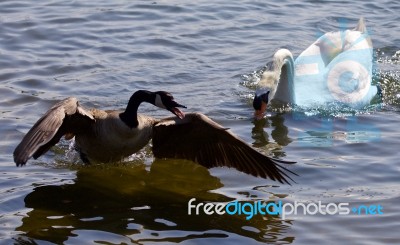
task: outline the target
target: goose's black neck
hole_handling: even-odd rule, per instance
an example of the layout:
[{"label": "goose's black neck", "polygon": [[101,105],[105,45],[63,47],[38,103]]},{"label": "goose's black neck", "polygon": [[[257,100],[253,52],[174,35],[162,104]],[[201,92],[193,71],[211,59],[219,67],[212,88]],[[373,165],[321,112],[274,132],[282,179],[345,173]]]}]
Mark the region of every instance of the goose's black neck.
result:
[{"label": "goose's black neck", "polygon": [[139,105],[143,102],[147,102],[153,104],[155,103],[155,94],[152,92],[144,90],[139,90],[134,93],[131,97],[125,110],[125,111],[120,114],[120,119],[127,125],[131,128],[135,128],[137,127],[139,123],[137,117],[137,112]]}]

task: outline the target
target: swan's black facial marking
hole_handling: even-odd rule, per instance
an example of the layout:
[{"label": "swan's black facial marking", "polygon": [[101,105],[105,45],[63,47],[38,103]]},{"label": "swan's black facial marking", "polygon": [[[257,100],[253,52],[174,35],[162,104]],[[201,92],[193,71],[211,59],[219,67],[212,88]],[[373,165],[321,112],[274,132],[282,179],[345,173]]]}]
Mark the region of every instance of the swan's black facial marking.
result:
[{"label": "swan's black facial marking", "polygon": [[257,89],[253,102],[253,108],[255,109],[254,116],[256,120],[262,119],[266,110],[267,106],[269,102],[269,96],[270,90],[268,89],[259,89],[258,91]]},{"label": "swan's black facial marking", "polygon": [[260,110],[261,108],[262,101],[261,97],[255,96],[253,102],[253,108],[256,110]]},{"label": "swan's black facial marking", "polygon": [[266,103],[267,105],[269,102],[269,96],[270,90],[267,90],[263,89],[261,90],[257,90],[255,94],[255,96],[253,102],[253,108],[256,110],[261,110],[262,106],[262,102]]},{"label": "swan's black facial marking", "polygon": [[170,111],[177,116],[182,119],[184,117],[184,113],[177,108],[177,107],[186,108],[188,108],[187,107],[176,102],[171,94],[167,92],[163,91],[159,91],[155,92],[155,102],[154,104],[158,107],[169,110]]}]

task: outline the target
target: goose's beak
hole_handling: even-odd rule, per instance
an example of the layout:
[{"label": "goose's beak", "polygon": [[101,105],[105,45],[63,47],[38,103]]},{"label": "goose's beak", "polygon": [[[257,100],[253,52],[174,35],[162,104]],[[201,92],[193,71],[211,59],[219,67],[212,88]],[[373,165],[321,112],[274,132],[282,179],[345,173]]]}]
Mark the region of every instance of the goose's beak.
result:
[{"label": "goose's beak", "polygon": [[261,108],[259,110],[255,110],[254,115],[255,119],[258,120],[263,119],[265,115],[265,112],[267,108],[267,102],[266,104],[263,100],[261,103]]},{"label": "goose's beak", "polygon": [[170,111],[175,115],[181,119],[182,119],[186,116],[185,115],[180,109],[177,108],[179,107],[183,108],[187,108],[187,107],[180,104],[174,101],[173,102],[172,107],[169,108],[169,112]]},{"label": "goose's beak", "polygon": [[179,117],[181,119],[183,119],[185,116],[185,114],[179,109],[175,107],[173,108],[172,109],[172,113]]}]

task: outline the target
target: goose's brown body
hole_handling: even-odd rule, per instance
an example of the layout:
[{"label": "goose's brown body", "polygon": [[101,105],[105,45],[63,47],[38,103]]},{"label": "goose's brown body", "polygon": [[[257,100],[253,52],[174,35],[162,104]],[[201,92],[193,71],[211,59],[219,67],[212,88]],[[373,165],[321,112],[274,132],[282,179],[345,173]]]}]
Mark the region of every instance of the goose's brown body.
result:
[{"label": "goose's brown body", "polygon": [[120,161],[138,151],[148,144],[152,137],[152,130],[153,126],[156,122],[156,119],[144,115],[138,114],[137,118],[139,127],[133,128],[128,127],[124,122],[120,120],[119,115],[123,111],[104,111],[93,109],[89,111],[97,122],[85,132],[77,135],[75,137],[76,146],[82,154],[86,155],[90,162],[113,162]]}]

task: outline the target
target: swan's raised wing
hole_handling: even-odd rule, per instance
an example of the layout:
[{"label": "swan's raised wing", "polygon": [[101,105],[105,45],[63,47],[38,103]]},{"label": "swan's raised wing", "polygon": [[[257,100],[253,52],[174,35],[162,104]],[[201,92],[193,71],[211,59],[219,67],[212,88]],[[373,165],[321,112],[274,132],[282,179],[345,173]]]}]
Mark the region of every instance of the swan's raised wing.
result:
[{"label": "swan's raised wing", "polygon": [[290,184],[288,179],[292,180],[288,173],[298,175],[293,172],[280,165],[279,163],[295,163],[273,159],[261,154],[221,126],[204,115],[197,113],[191,113],[186,115],[184,119],[172,118],[165,119],[155,125],[153,131],[153,152],[156,158],[179,158],[193,161],[208,168],[225,166],[235,168],[245,173],[264,178],[268,178]]},{"label": "swan's raised wing", "polygon": [[33,157],[36,159],[46,152],[59,141],[62,136],[66,134],[75,134],[87,129],[95,120],[91,114],[83,109],[79,104],[76,98],[71,97],[57,103],[44,114],[34,125],[24,137],[21,142],[16,148],[13,153],[14,161],[18,166],[25,165],[29,158]]}]

